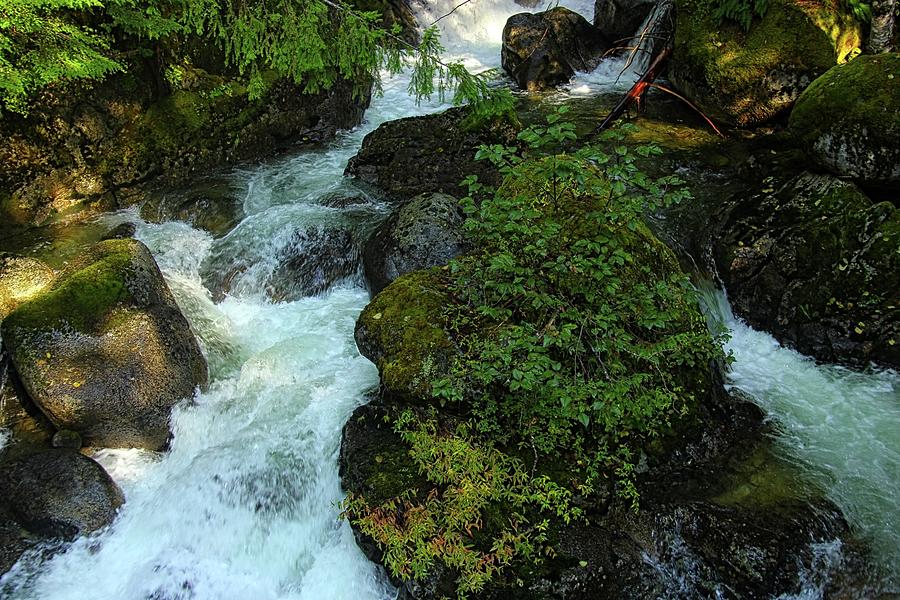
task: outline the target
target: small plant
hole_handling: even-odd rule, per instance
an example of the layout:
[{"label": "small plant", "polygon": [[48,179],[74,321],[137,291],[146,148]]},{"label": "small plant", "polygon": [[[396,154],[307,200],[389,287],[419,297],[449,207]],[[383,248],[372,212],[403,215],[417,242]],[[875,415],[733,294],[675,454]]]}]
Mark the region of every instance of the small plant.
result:
[{"label": "small plant", "polygon": [[720,25],[727,20],[737,23],[746,31],[750,30],[751,23],[754,16],[761,18],[765,15],[768,7],[768,0],[716,0],[713,11],[713,15],[718,21]]}]

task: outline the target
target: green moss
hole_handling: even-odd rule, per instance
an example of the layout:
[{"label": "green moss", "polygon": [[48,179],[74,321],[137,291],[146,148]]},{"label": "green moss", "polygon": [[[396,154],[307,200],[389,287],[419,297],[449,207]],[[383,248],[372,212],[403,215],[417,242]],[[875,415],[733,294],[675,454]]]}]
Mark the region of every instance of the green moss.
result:
[{"label": "green moss", "polygon": [[374,358],[380,372],[383,385],[391,393],[422,398],[430,397],[431,383],[446,366],[448,353],[451,346],[441,318],[447,299],[440,282],[438,269],[410,273],[397,279],[374,298],[359,317],[359,324],[372,344],[382,350],[382,355]]},{"label": "green moss", "polygon": [[[680,1],[678,6],[674,63],[677,81],[688,87],[707,87],[715,101],[703,103],[701,107],[713,116],[742,125],[754,124],[771,118],[791,102],[785,93],[790,87],[802,89],[804,76],[809,73],[818,74],[845,60],[862,42],[860,26],[850,15],[833,3],[802,3],[795,0],[772,0],[764,17],[754,22],[747,33],[736,24],[719,24],[710,12],[711,0]],[[779,94],[770,94],[766,89],[772,79],[786,79],[785,89]]]},{"label": "green moss", "polygon": [[97,260],[64,273],[50,289],[20,306],[7,317],[3,324],[4,332],[18,330],[38,330],[45,331],[67,327],[83,332],[90,332],[109,312],[113,307],[129,297],[126,281],[127,273],[133,257],[132,242],[125,240],[110,240],[97,245],[94,255]]},{"label": "green moss", "polygon": [[[826,137],[834,138],[836,145],[844,142],[839,138],[860,139],[860,144],[878,154],[877,147],[880,143],[896,151],[896,140],[900,135],[900,53],[858,57],[849,63],[835,67],[814,81],[800,96],[790,117],[789,126],[806,149],[814,152]],[[823,153],[839,155],[842,149],[819,148]],[[884,166],[886,172],[896,168],[896,164],[889,164]],[[883,160],[893,162],[892,156],[884,156]],[[866,136],[871,140],[867,144],[861,139]],[[853,152],[852,148],[842,152]]]}]

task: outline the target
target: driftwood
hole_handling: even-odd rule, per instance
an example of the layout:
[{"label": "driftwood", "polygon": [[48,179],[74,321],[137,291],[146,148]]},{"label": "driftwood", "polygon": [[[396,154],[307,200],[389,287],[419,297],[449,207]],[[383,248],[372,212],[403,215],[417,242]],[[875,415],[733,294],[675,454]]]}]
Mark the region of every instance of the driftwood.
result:
[{"label": "driftwood", "polygon": [[671,47],[667,45],[656,56],[646,71],[631,88],[601,123],[592,133],[592,136],[606,129],[619,118],[633,105],[640,106],[643,97],[665,65],[672,52]]}]

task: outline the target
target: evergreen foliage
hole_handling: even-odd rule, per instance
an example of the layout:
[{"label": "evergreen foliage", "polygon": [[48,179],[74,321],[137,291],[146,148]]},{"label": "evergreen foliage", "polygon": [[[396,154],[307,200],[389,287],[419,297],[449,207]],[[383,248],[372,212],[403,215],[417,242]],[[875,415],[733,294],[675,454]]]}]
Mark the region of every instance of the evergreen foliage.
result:
[{"label": "evergreen foliage", "polygon": [[378,81],[381,69],[396,73],[411,63],[414,73],[409,92],[418,99],[455,90],[455,101],[474,103],[478,110],[505,111],[512,105],[508,92],[490,87],[493,72],[471,74],[459,63],[444,63],[437,28],[427,29],[419,46],[413,46],[379,25],[379,13],[357,11],[347,2],[328,0],[251,0],[235,3],[225,0],[153,0],[143,3],[132,0],[0,0],[0,102],[8,110],[26,112],[29,101],[40,91],[59,82],[97,80],[128,67],[128,56],[151,51],[150,41],[199,39],[201,43],[216,44],[224,51],[227,63],[249,78],[248,90],[251,98],[259,97],[265,89],[262,74],[266,70],[294,80],[310,93],[329,88],[341,77],[357,83],[359,91]]}]

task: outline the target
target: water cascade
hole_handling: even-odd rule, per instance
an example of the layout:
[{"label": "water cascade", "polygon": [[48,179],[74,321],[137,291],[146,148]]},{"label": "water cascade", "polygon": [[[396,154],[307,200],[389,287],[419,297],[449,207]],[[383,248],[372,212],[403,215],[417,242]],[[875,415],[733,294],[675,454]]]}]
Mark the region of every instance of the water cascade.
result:
[{"label": "water cascade", "polygon": [[[387,210],[373,197],[348,206],[330,204],[326,199],[360,193],[343,181],[342,171],[366,134],[384,121],[442,109],[440,102],[418,104],[407,95],[405,75],[384,80],[384,96],[374,99],[363,126],[345,133],[327,147],[233,174],[233,185],[241,191],[244,220],[220,240],[182,222],[146,223],[132,210],[106,217],[107,224],[137,222],[136,236],[150,247],[210,361],[210,389],[180,406],[172,417],[172,446],[164,455],[135,450],[102,450],[95,455],[124,490],[127,501],[111,528],[78,541],[47,560],[38,553],[29,554],[0,581],[0,597],[21,600],[81,600],[88,585],[91,597],[98,600],[345,599],[391,599],[396,592],[358,550],[348,525],[338,519],[341,490],[336,466],[342,425],[378,382],[377,369],[357,352],[353,338],[354,323],[369,297],[356,270],[345,271],[309,296],[296,291],[273,302],[271,284],[289,255],[309,253],[312,241],[344,230],[352,248]],[[893,373],[852,374],[819,367],[733,320],[726,321],[734,332],[730,345],[736,357],[730,384],[750,392],[775,419],[783,419],[786,452],[820,470],[835,499],[865,532],[896,549],[900,545],[892,525],[900,515],[900,463],[897,456],[898,379]],[[524,10],[511,0],[465,4],[440,23],[448,52],[475,70],[498,65],[502,27],[509,15]],[[579,74],[567,90],[574,95],[621,89],[632,82],[619,80],[622,61],[612,59],[590,74]],[[420,10],[420,23],[429,24],[457,4],[442,0]],[[573,0],[561,3],[591,18],[593,0]],[[303,233],[312,230],[324,233],[318,238]]]}]

